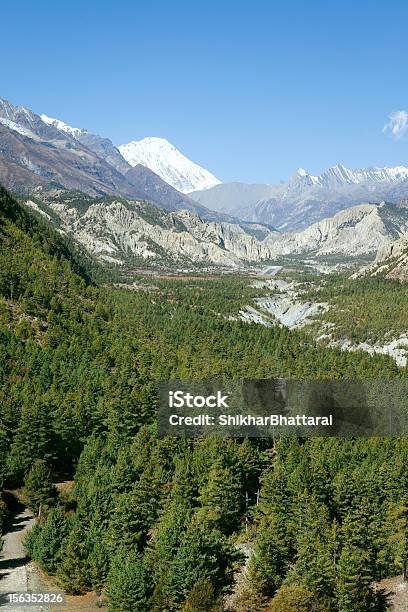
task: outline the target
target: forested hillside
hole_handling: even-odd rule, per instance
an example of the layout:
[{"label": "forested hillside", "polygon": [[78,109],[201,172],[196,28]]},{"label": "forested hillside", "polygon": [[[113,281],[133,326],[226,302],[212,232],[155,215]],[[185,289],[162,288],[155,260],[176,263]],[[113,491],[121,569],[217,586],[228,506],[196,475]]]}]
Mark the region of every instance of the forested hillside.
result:
[{"label": "forested hillside", "polygon": [[337,339],[348,337],[354,342],[380,342],[393,339],[405,334],[408,328],[408,313],[406,307],[408,296],[408,285],[393,279],[386,280],[381,276],[372,277],[365,276],[354,279],[341,274],[331,274],[320,280],[319,287],[314,284],[307,285],[305,299],[316,300],[328,303],[332,306],[318,317],[320,321],[330,325],[330,334]]},{"label": "forested hillside", "polygon": [[[253,541],[254,553],[242,591],[235,594],[235,611],[275,611],[362,612],[385,610],[383,599],[371,586],[373,580],[406,572],[408,553],[408,443],[400,439],[344,440],[330,439],[282,440],[272,449],[272,440],[191,439],[157,438],[155,421],[156,403],[155,380],[170,378],[267,378],[277,376],[301,378],[393,378],[407,375],[391,358],[323,349],[305,333],[229,320],[253,295],[246,278],[231,277],[167,279],[140,278],[137,291],[93,286],[86,265],[54,231],[22,209],[4,190],[0,190],[0,483],[4,487],[24,486],[33,508],[41,506],[41,520],[26,541],[30,555],[69,592],[101,591],[106,594],[111,609],[124,612],[222,610],[224,594],[232,589],[234,572],[243,562],[236,543]],[[72,496],[59,497],[52,483],[75,478]]]}]

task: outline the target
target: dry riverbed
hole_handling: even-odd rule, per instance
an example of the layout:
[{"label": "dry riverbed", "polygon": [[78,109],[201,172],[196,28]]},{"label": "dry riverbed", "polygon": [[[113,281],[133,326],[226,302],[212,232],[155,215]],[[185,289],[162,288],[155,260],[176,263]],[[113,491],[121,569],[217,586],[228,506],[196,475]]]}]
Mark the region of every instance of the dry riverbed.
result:
[{"label": "dry riverbed", "polygon": [[263,269],[260,274],[265,278],[254,281],[252,285],[269,294],[255,299],[253,305],[249,305],[240,311],[238,317],[230,317],[256,323],[269,327],[278,324],[292,329],[307,328],[308,325],[315,324],[311,330],[315,339],[320,342],[324,342],[327,346],[339,348],[345,351],[364,351],[370,354],[380,354],[387,355],[394,359],[399,367],[407,366],[408,352],[408,333],[402,335],[398,338],[392,339],[387,342],[371,344],[367,342],[353,344],[348,338],[334,339],[331,333],[331,324],[327,322],[318,327],[319,315],[335,306],[322,302],[315,302],[305,299],[301,283],[280,278],[275,278],[281,268],[277,266]]}]

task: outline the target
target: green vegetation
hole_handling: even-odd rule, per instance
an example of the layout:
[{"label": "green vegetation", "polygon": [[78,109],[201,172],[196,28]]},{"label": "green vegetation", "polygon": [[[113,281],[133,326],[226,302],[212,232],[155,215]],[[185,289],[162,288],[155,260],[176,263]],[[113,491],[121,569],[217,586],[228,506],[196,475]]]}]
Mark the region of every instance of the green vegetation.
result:
[{"label": "green vegetation", "polygon": [[308,288],[306,295],[308,299],[329,303],[332,307],[317,318],[319,322],[334,324],[329,331],[332,336],[337,339],[348,338],[354,343],[363,342],[381,342],[398,338],[401,334],[408,331],[408,311],[406,307],[408,299],[408,285],[395,281],[388,281],[381,278],[364,277],[356,279],[352,279],[341,275],[332,275],[322,278],[318,288],[312,290]]},{"label": "green vegetation", "polygon": [[281,588],[265,611],[268,612],[324,612],[328,609],[318,603],[315,595],[307,589],[297,586],[286,586]]},{"label": "green vegetation", "polygon": [[32,465],[24,480],[24,490],[27,501],[30,507],[37,511],[43,506],[47,507],[53,504],[57,495],[57,492],[52,480],[52,473],[49,467],[45,461],[38,458]]},{"label": "green vegetation", "polygon": [[[372,581],[406,571],[408,527],[407,500],[408,442],[396,439],[354,440],[323,439],[279,441],[274,449],[270,440],[187,439],[157,438],[155,422],[156,399],[155,380],[170,378],[265,378],[279,376],[303,378],[376,377],[390,378],[406,375],[389,357],[345,353],[320,347],[305,333],[229,320],[256,294],[246,278],[232,277],[167,279],[139,277],[134,291],[92,286],[88,272],[59,236],[16,204],[5,191],[0,190],[0,473],[4,486],[25,486],[33,507],[42,507],[41,520],[26,539],[30,556],[56,577],[69,592],[80,593],[93,589],[107,594],[112,611],[219,610],[222,597],[232,588],[234,571],[243,563],[235,543],[249,537],[256,550],[250,565],[247,606],[252,610],[292,608],[347,612],[383,609],[383,603],[370,586]],[[74,491],[69,499],[55,498],[52,481],[75,478]]]}]

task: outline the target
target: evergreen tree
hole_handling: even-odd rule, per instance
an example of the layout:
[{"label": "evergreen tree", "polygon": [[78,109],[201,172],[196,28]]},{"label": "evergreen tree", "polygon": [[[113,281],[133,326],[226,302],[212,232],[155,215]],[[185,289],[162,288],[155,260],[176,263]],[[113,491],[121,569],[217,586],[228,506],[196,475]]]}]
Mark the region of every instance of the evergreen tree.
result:
[{"label": "evergreen tree", "polygon": [[236,479],[232,471],[227,468],[223,467],[219,464],[215,464],[211,470],[208,477],[208,481],[205,486],[201,489],[198,501],[201,503],[201,507],[198,511],[198,517],[200,521],[204,521],[211,525],[216,529],[220,529],[228,533],[230,533],[238,528],[239,524],[241,507],[243,499],[242,489],[240,483]]},{"label": "evergreen tree", "polygon": [[65,517],[61,505],[50,509],[47,513],[46,519],[40,524],[36,524],[29,532],[25,540],[25,545],[30,556],[36,561],[49,573],[54,574],[58,567],[61,560],[60,552],[63,541],[67,536],[70,530],[70,523]]},{"label": "evergreen tree", "polygon": [[150,609],[148,602],[151,585],[148,573],[143,562],[143,558],[139,554],[125,550],[119,550],[116,556],[113,558],[107,581],[107,593],[109,597],[109,609],[116,612],[128,612],[131,610],[135,612],[145,612]]},{"label": "evergreen tree", "polygon": [[287,573],[292,556],[289,548],[285,545],[285,541],[280,537],[279,530],[279,526],[276,517],[272,516],[271,521],[266,528],[262,529],[257,539],[255,552],[249,567],[249,581],[254,584],[257,590],[261,592],[266,596],[272,596],[281,585]]},{"label": "evergreen tree", "polygon": [[38,511],[41,505],[48,506],[54,503],[57,495],[57,491],[52,481],[52,473],[46,461],[38,459],[33,464],[24,481],[24,491],[28,504],[33,510]]},{"label": "evergreen tree", "polygon": [[363,550],[353,545],[346,544],[341,553],[337,566],[336,591],[337,603],[339,612],[368,612],[375,609],[376,600],[375,595],[370,585],[372,581],[371,577],[369,559],[369,554]]},{"label": "evergreen tree", "polygon": [[390,549],[394,564],[396,568],[402,575],[403,580],[407,580],[408,562],[408,495],[404,495],[399,503],[391,505],[387,518],[389,527],[388,545]]},{"label": "evergreen tree", "polygon": [[61,547],[60,554],[61,561],[58,567],[57,576],[68,593],[77,594],[81,594],[92,588],[88,572],[88,560],[90,552],[89,542],[87,540],[86,534],[78,524],[74,524],[67,537],[65,538]]},{"label": "evergreen tree", "polygon": [[265,612],[329,612],[329,610],[324,604],[320,603],[314,594],[306,588],[294,585],[295,586],[284,586],[280,589],[267,607]]},{"label": "evergreen tree", "polygon": [[181,612],[222,612],[223,608],[221,598],[216,596],[213,585],[210,580],[205,577],[201,577],[194,585],[187,597],[181,608]]}]

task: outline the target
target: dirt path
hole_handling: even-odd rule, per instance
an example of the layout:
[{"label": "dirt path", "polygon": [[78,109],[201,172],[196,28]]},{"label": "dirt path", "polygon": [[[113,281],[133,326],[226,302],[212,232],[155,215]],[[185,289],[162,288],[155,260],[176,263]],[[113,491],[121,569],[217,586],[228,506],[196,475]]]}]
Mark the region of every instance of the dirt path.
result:
[{"label": "dirt path", "polygon": [[0,610],[15,612],[48,612],[51,608],[44,606],[26,606],[10,605],[8,598],[5,593],[40,592],[43,590],[39,576],[38,576],[28,563],[23,544],[24,538],[27,532],[33,525],[35,520],[30,511],[20,505],[16,505],[15,510],[9,523],[7,532],[3,537],[3,547],[0,553]]},{"label": "dirt path", "polygon": [[388,597],[389,607],[390,612],[406,612],[408,609],[408,582],[403,580],[401,576],[389,578],[377,583],[377,587],[383,590]]}]

